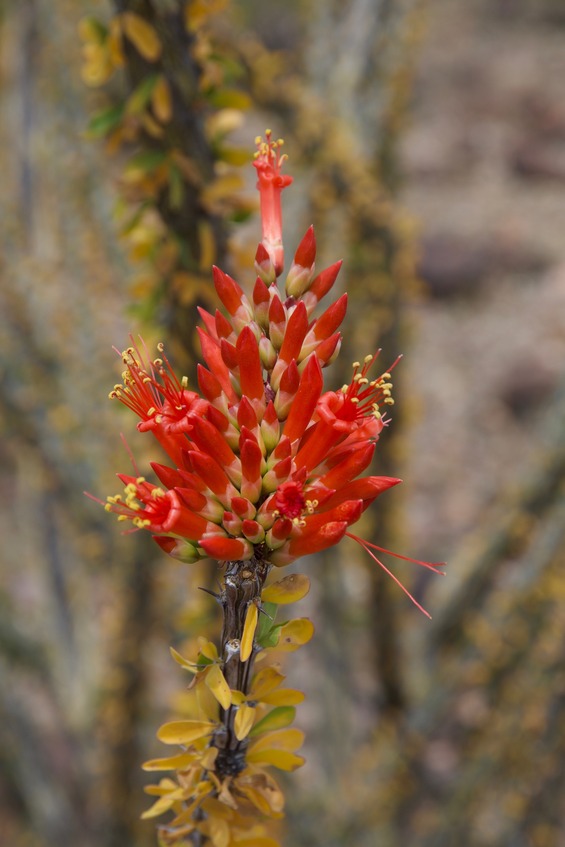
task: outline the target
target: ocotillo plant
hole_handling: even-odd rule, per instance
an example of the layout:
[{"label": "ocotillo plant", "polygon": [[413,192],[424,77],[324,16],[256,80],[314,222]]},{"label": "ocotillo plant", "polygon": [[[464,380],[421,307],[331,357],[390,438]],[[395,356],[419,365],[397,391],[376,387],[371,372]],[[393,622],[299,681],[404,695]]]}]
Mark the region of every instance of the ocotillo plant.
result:
[{"label": "ocotillo plant", "polygon": [[[290,726],[303,693],[283,687],[284,675],[268,661],[274,650],[295,650],[313,635],[313,624],[306,618],[276,622],[277,607],[300,600],[309,590],[308,577],[294,573],[267,585],[269,573],[307,554],[319,552],[339,542],[346,535],[355,540],[397,581],[375,554],[384,550],[348,531],[377,496],[401,481],[393,477],[358,476],[368,468],[393,401],[390,370],[371,379],[376,353],[354,363],[351,381],[340,389],[323,392],[323,370],[339,353],[348,294],[343,294],[315,319],[311,315],[337,279],[341,262],[315,273],[315,236],[311,227],[298,246],[281,292],[277,283],[284,266],[280,194],[293,180],[280,171],[286,158],[268,130],[265,140],[258,138],[256,160],[263,235],[255,256],[256,283],[249,298],[233,278],[214,267],[214,285],[225,311],[200,311],[203,364],[198,365],[199,394],[189,389],[185,378],[178,380],[161,346],[159,357],[149,362],[142,345],[133,344],[123,353],[124,379],[110,394],[138,414],[138,430],[152,433],[173,464],[150,463],[160,485],[149,482],[135,469],[135,476],[118,474],[125,486],[124,494],[108,498],[106,509],[139,529],[148,530],[164,552],[188,564],[210,556],[223,567],[222,584],[215,597],[224,615],[219,646],[202,637],[197,657],[186,658],[172,650],[174,659],[192,675],[190,717],[165,724],[157,733],[161,742],[182,748],[175,755],[147,762],[145,770],[175,772],[148,791],[158,797],[145,818],[172,811],[174,818],[159,830],[162,845],[210,844],[220,847],[276,847],[277,842],[267,834],[265,820],[281,818],[285,799],[269,768],[292,771],[304,763],[298,753],[304,733]],[[438,573],[436,565],[419,562]]]}]

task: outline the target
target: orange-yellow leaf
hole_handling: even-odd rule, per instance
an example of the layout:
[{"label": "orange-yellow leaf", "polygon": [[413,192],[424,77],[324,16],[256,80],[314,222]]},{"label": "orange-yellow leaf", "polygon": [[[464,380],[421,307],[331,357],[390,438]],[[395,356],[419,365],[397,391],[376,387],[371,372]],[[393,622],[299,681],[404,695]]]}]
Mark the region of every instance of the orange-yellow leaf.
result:
[{"label": "orange-yellow leaf", "polygon": [[300,574],[291,574],[263,589],[261,597],[266,602],[270,602],[281,605],[289,604],[300,600],[309,593],[310,585],[310,580],[306,575]]},{"label": "orange-yellow leaf", "polygon": [[179,770],[186,768],[194,759],[195,757],[194,753],[182,753],[175,756],[150,760],[142,765],[142,769],[146,771]]},{"label": "orange-yellow leaf", "polygon": [[246,695],[236,689],[232,689],[231,692],[232,704],[238,706],[242,705],[246,700]]},{"label": "orange-yellow leaf", "polygon": [[277,648],[288,652],[293,651],[310,641],[314,633],[314,627],[311,621],[305,618],[288,621],[281,629],[279,640],[276,646]]},{"label": "orange-yellow leaf", "polygon": [[228,847],[230,840],[230,827],[226,820],[223,819],[214,815],[210,815],[207,822],[208,835],[214,847]]},{"label": "orange-yellow leaf", "polygon": [[286,728],[272,731],[264,734],[252,742],[248,750],[249,754],[260,750],[273,749],[285,749],[293,752],[302,746],[304,739],[304,734],[301,730],[294,728]]},{"label": "orange-yellow leaf", "polygon": [[248,605],[240,646],[240,658],[242,662],[246,662],[252,654],[253,648],[253,644],[258,618],[258,607],[256,603],[252,602]]},{"label": "orange-yellow leaf", "polygon": [[206,674],[205,683],[222,707],[224,709],[228,709],[231,704],[231,694],[230,689],[220,668],[216,663],[209,668]]},{"label": "orange-yellow leaf", "polygon": [[203,637],[199,637],[198,640],[200,653],[207,658],[212,661],[218,660],[218,653],[216,645],[212,642],[208,640]]},{"label": "orange-yellow leaf", "polygon": [[253,752],[248,754],[246,758],[249,763],[264,764],[268,764],[278,768],[284,771],[293,771],[302,766],[306,760],[303,757],[289,751],[280,749],[267,749]]},{"label": "orange-yellow leaf", "polygon": [[243,840],[234,841],[234,847],[280,847],[280,843],[271,838],[266,836],[264,837],[259,836],[259,837],[244,838]]},{"label": "orange-yellow leaf", "polygon": [[172,647],[169,648],[172,657],[181,667],[193,673],[197,673],[199,669],[196,663],[189,660],[184,657],[177,651]]},{"label": "orange-yellow leaf", "polygon": [[239,708],[236,714],[234,722],[234,728],[235,734],[238,740],[242,740],[247,737],[253,725],[256,709],[244,703]]},{"label": "orange-yellow leaf", "polygon": [[172,114],[172,102],[170,86],[165,76],[160,74],[151,95],[151,103],[153,111],[157,119],[162,123],[167,123],[171,120]]},{"label": "orange-yellow leaf", "polygon": [[191,720],[181,720],[167,723],[160,727],[157,733],[157,737],[164,743],[169,744],[188,744],[210,733],[216,724],[207,721]]},{"label": "orange-yellow leaf", "polygon": [[264,704],[275,706],[292,706],[297,705],[303,702],[305,696],[303,692],[295,689],[280,689],[263,696],[260,701]]},{"label": "orange-yellow leaf", "polygon": [[168,796],[162,797],[158,800],[148,809],[142,813],[141,818],[145,820],[161,815],[170,809],[173,805],[176,798],[169,794]]},{"label": "orange-yellow leaf", "polygon": [[249,699],[254,700],[262,700],[265,695],[269,694],[277,688],[286,677],[274,667],[270,666],[260,670],[255,676],[252,683],[250,692]]},{"label": "orange-yellow leaf", "polygon": [[122,18],[122,23],[125,34],[134,45],[138,51],[146,60],[151,62],[155,61],[160,57],[162,50],[161,42],[154,28],[142,17],[132,12],[128,11],[123,13]]},{"label": "orange-yellow leaf", "polygon": [[219,749],[215,747],[209,747],[200,758],[200,763],[203,769],[208,770],[213,770],[216,758],[219,752]]}]

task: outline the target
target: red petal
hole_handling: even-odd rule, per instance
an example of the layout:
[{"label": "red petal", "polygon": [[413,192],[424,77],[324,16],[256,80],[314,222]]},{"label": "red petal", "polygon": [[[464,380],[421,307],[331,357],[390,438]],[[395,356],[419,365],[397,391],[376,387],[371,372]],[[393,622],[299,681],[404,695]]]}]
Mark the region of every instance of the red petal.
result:
[{"label": "red petal", "polygon": [[309,289],[309,294],[314,294],[318,301],[322,299],[331,289],[338,275],[342,265],[342,261],[340,260],[329,267],[321,271],[314,279]]},{"label": "red petal", "polygon": [[347,309],[347,294],[345,293],[322,314],[318,320],[316,320],[313,326],[313,332],[316,339],[321,340],[327,338],[336,331],[344,319]]},{"label": "red petal", "polygon": [[338,491],[344,485],[349,482],[361,473],[370,463],[374,453],[376,445],[373,441],[366,444],[361,444],[353,447],[350,454],[329,471],[320,478],[319,482],[329,488],[334,488]]},{"label": "red petal", "polygon": [[370,476],[348,482],[332,495],[324,504],[325,507],[332,508],[349,499],[359,499],[363,500],[363,510],[369,506],[380,494],[392,487],[402,482],[402,480],[396,478],[376,476]]},{"label": "red petal", "polygon": [[344,535],[347,529],[347,524],[345,521],[329,522],[310,534],[303,532],[301,536],[291,540],[289,547],[289,554],[296,557],[318,552],[327,548],[339,542]]},{"label": "red petal", "polygon": [[363,510],[363,501],[360,499],[345,501],[335,507],[323,512],[304,517],[306,522],[305,532],[310,532],[327,524],[334,521],[344,522],[349,526],[359,520]]},{"label": "red petal", "polygon": [[230,485],[229,479],[222,468],[211,456],[195,451],[189,451],[188,456],[195,474],[199,476],[205,484],[214,494],[221,495],[225,494]]},{"label": "red petal", "polygon": [[195,416],[192,421],[193,425],[193,430],[191,433],[191,438],[199,449],[204,453],[214,457],[223,467],[230,466],[236,462],[236,457],[235,455],[223,437],[213,424],[206,420]]},{"label": "red petal", "polygon": [[300,351],[305,337],[308,330],[308,318],[306,308],[303,302],[300,301],[297,305],[290,317],[286,325],[283,343],[278,356],[286,362],[290,362],[293,359],[298,360]]},{"label": "red petal", "polygon": [[284,434],[292,441],[302,436],[311,420],[323,387],[323,377],[319,361],[316,356],[311,356],[302,374],[299,387],[297,391],[287,420],[284,426]]},{"label": "red petal", "polygon": [[215,266],[213,266],[213,274],[214,284],[219,297],[224,306],[231,315],[235,315],[239,307],[244,303],[245,297],[243,290],[240,287],[231,277]]},{"label": "red petal", "polygon": [[237,402],[237,397],[231,384],[229,372],[223,361],[219,344],[199,327],[197,328],[200,340],[203,357],[210,370],[218,380],[227,396],[233,402]]},{"label": "red petal", "polygon": [[299,244],[294,257],[294,263],[305,268],[310,268],[314,263],[316,255],[316,240],[313,226],[310,226]]},{"label": "red petal", "polygon": [[211,557],[221,560],[231,561],[249,559],[253,554],[253,547],[249,542],[244,540],[219,536],[209,536],[211,537],[199,539],[199,546]]},{"label": "red petal", "polygon": [[260,359],[258,343],[254,334],[250,327],[246,326],[242,330],[237,340],[236,348],[240,371],[240,381],[242,394],[251,399],[264,399],[265,394],[265,390],[263,378],[263,371]]},{"label": "red petal", "polygon": [[202,395],[212,403],[216,399],[221,396],[222,390],[222,386],[216,377],[209,371],[200,364],[197,364],[197,379]]}]

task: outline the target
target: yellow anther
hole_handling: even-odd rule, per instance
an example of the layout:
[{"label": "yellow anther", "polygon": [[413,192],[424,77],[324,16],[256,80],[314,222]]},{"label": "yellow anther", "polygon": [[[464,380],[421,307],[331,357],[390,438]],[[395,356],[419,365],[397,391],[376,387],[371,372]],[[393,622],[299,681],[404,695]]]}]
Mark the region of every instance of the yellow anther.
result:
[{"label": "yellow anther", "polygon": [[363,385],[367,385],[369,381],[368,380],[367,378],[363,377],[357,381],[360,383],[358,384]]},{"label": "yellow anther", "polygon": [[388,396],[384,398],[384,403],[388,405],[394,405],[395,402],[393,398],[389,396]]},{"label": "yellow anther", "polygon": [[155,414],[156,414],[156,408],[152,406],[146,411],[147,416],[151,416]]},{"label": "yellow anther", "polygon": [[359,368],[360,366],[360,362],[356,361],[352,363],[352,367],[355,368]]},{"label": "yellow anther", "polygon": [[158,498],[166,496],[164,490],[159,487],[156,487],[156,488],[152,490],[151,495],[153,498]]},{"label": "yellow anther", "polygon": [[143,476],[139,476],[136,480],[137,485],[138,484],[141,484],[145,482],[146,481],[144,477]]},{"label": "yellow anther", "polygon": [[112,511],[111,505],[108,501],[108,503],[106,503],[104,507],[105,509],[105,511],[110,512]]},{"label": "yellow anther", "polygon": [[158,342],[156,346],[157,346],[157,350],[160,352],[163,352],[164,350],[164,346],[163,342]]},{"label": "yellow anther", "polygon": [[380,411],[376,410],[374,410],[372,414],[373,414],[373,417],[377,420],[381,420],[382,418]]},{"label": "yellow anther", "polygon": [[362,375],[360,374],[356,374],[353,378],[353,382],[358,382],[362,379]]},{"label": "yellow anther", "polygon": [[373,359],[374,358],[373,355],[369,354],[368,355],[364,357],[364,363],[366,364],[370,363]]},{"label": "yellow anther", "polygon": [[159,358],[155,358],[157,359],[154,359],[153,363],[155,367],[161,367],[163,364],[163,360]]},{"label": "yellow anther", "polygon": [[150,383],[152,382],[151,377],[149,377],[148,375],[144,377],[142,381],[145,384]]},{"label": "yellow anther", "polygon": [[358,404],[360,401],[358,397],[352,397],[350,401],[350,402],[354,404]]},{"label": "yellow anther", "polygon": [[181,379],[181,384],[183,388],[187,388],[188,386],[188,378],[187,376],[183,376]]},{"label": "yellow anther", "polygon": [[117,520],[121,522],[128,520],[128,516],[121,514],[122,515],[118,515]]},{"label": "yellow anther", "polygon": [[348,389],[349,389],[349,385],[348,384],[344,384],[341,388],[341,390],[343,393],[347,393]]},{"label": "yellow anther", "polygon": [[387,372],[386,372],[384,373],[383,373],[381,378],[384,379],[391,379],[391,374]]}]

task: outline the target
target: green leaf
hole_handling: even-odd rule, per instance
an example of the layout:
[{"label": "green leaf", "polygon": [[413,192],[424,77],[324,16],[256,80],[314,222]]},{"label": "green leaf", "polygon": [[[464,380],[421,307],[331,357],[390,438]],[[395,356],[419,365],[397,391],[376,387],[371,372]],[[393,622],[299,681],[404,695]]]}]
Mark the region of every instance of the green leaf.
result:
[{"label": "green leaf", "polygon": [[185,187],[182,175],[179,169],[175,164],[171,163],[169,170],[169,201],[171,209],[177,210],[181,208],[184,200],[185,192]]},{"label": "green leaf", "polygon": [[124,111],[124,104],[118,104],[103,110],[94,115],[90,120],[87,127],[87,133],[90,137],[95,138],[103,137],[118,126],[123,117]]},{"label": "green leaf", "polygon": [[249,109],[251,105],[251,98],[247,93],[236,89],[224,89],[226,88],[213,91],[208,94],[208,98],[212,105],[217,109],[226,108],[245,110]]},{"label": "green leaf", "polygon": [[167,156],[167,152],[160,150],[144,150],[131,157],[127,164],[127,169],[138,170],[142,170],[148,172],[156,168],[164,162]]},{"label": "green leaf", "polygon": [[281,706],[273,709],[258,722],[249,733],[250,737],[254,737],[263,732],[283,728],[292,723],[296,714],[296,709],[292,706]]},{"label": "green leaf", "polygon": [[265,602],[261,604],[262,613],[260,613],[257,628],[255,635],[255,639],[260,646],[265,646],[262,639],[266,637],[272,628],[277,613],[278,607],[276,603]]},{"label": "green leaf", "polygon": [[138,114],[143,111],[149,102],[155,86],[159,78],[159,74],[151,74],[144,79],[137,87],[130,96],[127,101],[126,110],[128,114]]},{"label": "green leaf", "polygon": [[262,640],[258,641],[259,645],[264,648],[275,647],[278,643],[280,638],[280,634],[282,629],[282,625],[276,625],[271,627],[267,633],[263,636]]}]

